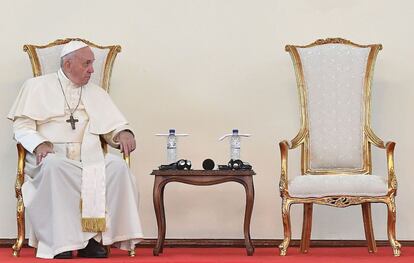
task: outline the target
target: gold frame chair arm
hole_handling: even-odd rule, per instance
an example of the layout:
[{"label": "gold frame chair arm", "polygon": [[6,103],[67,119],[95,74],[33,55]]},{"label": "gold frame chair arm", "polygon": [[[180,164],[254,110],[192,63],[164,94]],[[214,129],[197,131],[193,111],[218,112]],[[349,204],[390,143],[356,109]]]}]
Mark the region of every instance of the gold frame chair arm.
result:
[{"label": "gold frame chair arm", "polygon": [[[303,144],[308,135],[308,131],[306,127],[302,123],[302,126],[299,131],[297,135],[290,141],[284,141],[288,144],[289,148],[290,149],[294,149]],[[301,122],[304,123],[305,123],[305,121]]]},{"label": "gold frame chair arm", "polygon": [[380,139],[373,131],[370,127],[367,126],[365,127],[366,135],[368,138],[369,142],[379,148],[384,149],[386,148],[386,145],[383,140]]},{"label": "gold frame chair arm", "polygon": [[[108,152],[108,144],[102,136],[100,136],[101,147],[102,147],[104,154],[107,154]],[[130,155],[127,155],[123,153],[123,158],[127,164],[127,165],[130,169]]]},{"label": "gold frame chair arm", "polygon": [[380,139],[370,128],[366,128],[367,135],[371,144],[381,149],[385,149],[386,151],[387,164],[388,176],[388,191],[391,192],[395,192],[395,195],[396,194],[398,183],[397,185],[397,181],[394,168],[394,151],[396,143],[392,141],[385,142]]},{"label": "gold frame chair arm", "polygon": [[388,188],[389,192],[391,191],[395,192],[395,196],[396,195],[397,187],[398,186],[394,168],[394,151],[396,143],[392,141],[388,141],[385,146],[386,152],[387,161],[388,175]]},{"label": "gold frame chair arm", "polygon": [[123,159],[124,159],[126,163],[129,168],[131,167],[130,164],[130,155],[125,155],[127,154],[123,153]]},{"label": "gold frame chair arm", "polygon": [[288,194],[288,158],[289,142],[285,140],[279,143],[280,152],[281,156],[281,172],[279,184],[279,188],[280,194],[282,197]]},{"label": "gold frame chair arm", "polygon": [[303,144],[303,140],[306,135],[307,134],[305,130],[301,130],[295,138],[290,141],[284,140],[280,142],[279,143],[280,152],[281,156],[281,173],[279,185],[280,194],[282,197],[288,195],[288,151],[294,149]]}]

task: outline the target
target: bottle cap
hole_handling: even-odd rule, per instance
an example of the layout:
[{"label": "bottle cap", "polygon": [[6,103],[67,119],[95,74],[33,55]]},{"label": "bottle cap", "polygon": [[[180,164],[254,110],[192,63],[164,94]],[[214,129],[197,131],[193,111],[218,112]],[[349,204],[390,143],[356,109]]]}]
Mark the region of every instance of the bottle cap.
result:
[{"label": "bottle cap", "polygon": [[175,134],[175,129],[169,129],[169,134]]},{"label": "bottle cap", "polygon": [[238,134],[239,130],[237,129],[233,129],[232,132],[234,134]]}]

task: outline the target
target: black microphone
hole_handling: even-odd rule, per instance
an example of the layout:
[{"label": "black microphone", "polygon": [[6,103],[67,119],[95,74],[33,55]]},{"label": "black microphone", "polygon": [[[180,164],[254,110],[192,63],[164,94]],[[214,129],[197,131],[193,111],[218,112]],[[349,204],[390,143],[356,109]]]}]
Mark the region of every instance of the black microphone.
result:
[{"label": "black microphone", "polygon": [[214,161],[211,159],[205,159],[202,164],[202,166],[204,169],[205,170],[213,170],[215,165]]}]

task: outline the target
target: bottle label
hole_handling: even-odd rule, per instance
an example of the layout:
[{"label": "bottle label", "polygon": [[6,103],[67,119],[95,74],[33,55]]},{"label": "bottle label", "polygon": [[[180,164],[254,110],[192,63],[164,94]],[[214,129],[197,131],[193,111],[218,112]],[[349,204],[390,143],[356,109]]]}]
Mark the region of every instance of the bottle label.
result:
[{"label": "bottle label", "polygon": [[236,135],[232,135],[230,139],[230,159],[237,160],[235,159],[240,159],[240,147],[241,143],[240,136]]},{"label": "bottle label", "polygon": [[176,152],[177,144],[176,137],[174,134],[170,134],[168,137],[167,144],[167,163],[170,164],[177,161],[177,150]]}]

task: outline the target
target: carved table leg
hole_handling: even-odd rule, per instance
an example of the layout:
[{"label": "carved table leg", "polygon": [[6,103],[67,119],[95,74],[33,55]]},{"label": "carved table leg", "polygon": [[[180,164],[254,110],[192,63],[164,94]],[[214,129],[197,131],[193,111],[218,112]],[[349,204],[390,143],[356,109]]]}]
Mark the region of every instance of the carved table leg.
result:
[{"label": "carved table leg", "polygon": [[162,184],[160,195],[160,202],[161,212],[162,228],[160,229],[161,231],[161,239],[160,244],[161,244],[160,248],[159,253],[163,253],[164,244],[166,233],[166,220],[165,216],[164,197],[164,193],[165,185],[170,181],[165,181],[164,180],[165,184]]},{"label": "carved table leg", "polygon": [[153,254],[154,256],[158,256],[163,250],[163,245],[165,237],[166,229],[165,215],[164,206],[163,193],[165,185],[163,178],[155,175],[155,179],[153,191],[153,199],[154,207],[156,215],[158,230],[158,236],[156,246],[154,247]]},{"label": "carved table leg", "polygon": [[251,241],[250,232],[250,224],[252,212],[254,201],[254,189],[253,180],[252,176],[245,176],[243,179],[246,192],[246,206],[244,222],[244,232],[245,242],[247,253],[248,256],[252,256],[254,252],[254,247]]},{"label": "carved table leg", "polygon": [[178,182],[193,185],[214,185],[232,181],[240,183],[244,186],[246,193],[246,206],[244,222],[244,233],[246,249],[249,256],[253,255],[254,251],[254,247],[251,241],[250,232],[250,224],[254,200],[254,193],[253,178],[252,175],[256,174],[252,171],[247,174],[243,171],[237,173],[217,171],[213,172],[209,171],[201,173],[198,171],[184,171],[180,172],[174,171],[167,172],[153,171],[155,178],[153,192],[153,202],[157,221],[158,231],[158,236],[156,245],[153,251],[153,255],[156,256],[163,252],[163,247],[166,231],[166,223],[164,205],[164,187],[170,182]]}]

